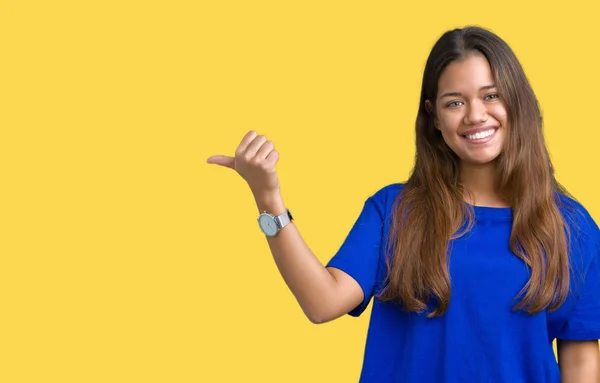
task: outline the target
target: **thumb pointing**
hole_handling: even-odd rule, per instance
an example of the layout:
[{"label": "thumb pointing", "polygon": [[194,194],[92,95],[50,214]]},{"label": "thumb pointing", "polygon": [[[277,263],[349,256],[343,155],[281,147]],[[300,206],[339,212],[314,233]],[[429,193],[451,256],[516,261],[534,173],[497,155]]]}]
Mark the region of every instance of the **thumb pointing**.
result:
[{"label": "thumb pointing", "polygon": [[216,155],[212,156],[207,159],[207,163],[211,164],[215,164],[226,167],[231,168],[235,167],[234,166],[234,157],[219,155]]}]

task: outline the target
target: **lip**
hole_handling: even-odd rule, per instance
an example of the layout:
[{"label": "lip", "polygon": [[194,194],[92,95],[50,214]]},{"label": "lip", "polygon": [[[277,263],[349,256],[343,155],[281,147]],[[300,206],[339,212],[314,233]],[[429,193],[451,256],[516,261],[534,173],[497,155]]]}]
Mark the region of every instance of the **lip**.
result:
[{"label": "lip", "polygon": [[[467,130],[461,136],[467,143],[472,144],[484,144],[488,142],[494,138],[499,128],[498,126],[487,126],[485,127],[475,128]],[[492,130],[490,129],[494,129],[494,132],[490,135],[486,137],[478,139],[472,140],[465,136],[475,134],[477,133]]]},{"label": "lip", "polygon": [[493,128],[496,132],[499,128],[500,127],[497,125],[488,125],[490,126],[485,126],[474,128],[469,129],[464,131],[465,132],[460,133],[460,136],[465,137],[468,135],[470,135],[478,133],[487,131]]}]

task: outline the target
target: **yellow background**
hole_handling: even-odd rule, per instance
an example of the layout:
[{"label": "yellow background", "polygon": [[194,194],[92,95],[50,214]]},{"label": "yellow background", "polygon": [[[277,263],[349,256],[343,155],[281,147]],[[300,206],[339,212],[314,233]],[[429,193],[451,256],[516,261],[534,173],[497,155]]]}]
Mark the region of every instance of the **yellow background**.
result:
[{"label": "yellow background", "polygon": [[359,377],[370,308],[358,319],[348,317],[320,326],[309,324],[279,275],[256,222],[257,210],[245,184],[234,172],[204,163],[211,154],[232,154],[244,133],[253,128],[273,140],[282,156],[278,167],[285,199],[305,240],[324,263],[337,250],[369,195],[386,184],[407,179],[414,155],[414,123],[423,67],[431,45],[446,29],[474,23],[496,31],[512,46],[527,71],[544,111],[547,142],[560,179],[600,221],[598,142],[600,138],[598,118],[598,10],[593,2],[568,1],[568,8],[522,1],[476,2],[235,1],[0,1],[0,191],[0,382],[353,382]]}]

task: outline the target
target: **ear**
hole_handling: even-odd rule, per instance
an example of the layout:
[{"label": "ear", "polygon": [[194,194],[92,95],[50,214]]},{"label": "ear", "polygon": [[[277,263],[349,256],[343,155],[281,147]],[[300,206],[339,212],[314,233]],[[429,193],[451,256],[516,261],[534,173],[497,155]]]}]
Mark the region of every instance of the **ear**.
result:
[{"label": "ear", "polygon": [[434,126],[438,131],[439,129],[438,124],[438,120],[435,114],[434,112],[433,114],[433,107],[432,103],[428,100],[425,100],[425,108],[428,114],[433,117]]}]

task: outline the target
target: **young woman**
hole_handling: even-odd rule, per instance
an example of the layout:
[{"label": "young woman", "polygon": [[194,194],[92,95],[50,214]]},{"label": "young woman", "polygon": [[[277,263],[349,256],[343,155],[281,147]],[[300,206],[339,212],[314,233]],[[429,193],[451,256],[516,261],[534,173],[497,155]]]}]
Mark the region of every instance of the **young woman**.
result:
[{"label": "young woman", "polygon": [[[426,63],[416,124],[416,166],[407,182],[384,186],[366,200],[362,212],[338,252],[324,267],[303,240],[281,196],[275,166],[279,158],[272,142],[252,130],[243,138],[233,157],[213,156],[207,161],[234,169],[248,182],[260,212],[259,221],[281,274],[308,318],[315,323],[325,323],[346,314],[359,316],[373,298],[373,304],[360,382],[488,382],[533,383],[537,382],[600,383],[600,360],[597,341],[600,337],[600,231],[590,214],[557,183],[543,137],[541,115],[536,97],[517,58],[505,42],[490,31],[475,26],[447,31],[435,44]],[[558,339],[558,364],[551,343]]]}]

